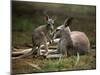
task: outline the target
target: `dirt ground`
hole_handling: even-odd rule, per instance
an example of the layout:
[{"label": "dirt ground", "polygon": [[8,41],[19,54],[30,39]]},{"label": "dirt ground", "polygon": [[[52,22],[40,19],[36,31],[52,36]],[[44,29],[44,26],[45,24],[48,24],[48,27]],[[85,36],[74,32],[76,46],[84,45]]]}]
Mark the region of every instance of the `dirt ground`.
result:
[{"label": "dirt ground", "polygon": [[86,55],[82,55],[81,54],[80,59],[77,65],[75,65],[76,56],[72,56],[67,58],[63,58],[59,59],[60,58],[54,59],[48,59],[41,57],[35,58],[30,57],[32,56],[25,58],[16,60],[12,60],[12,73],[15,74],[24,74],[22,73],[26,74],[29,73],[27,74],[34,73],[49,72],[62,71],[66,71],[81,70],[88,70],[95,69],[96,67],[96,53],[95,49],[91,49],[90,53]]}]

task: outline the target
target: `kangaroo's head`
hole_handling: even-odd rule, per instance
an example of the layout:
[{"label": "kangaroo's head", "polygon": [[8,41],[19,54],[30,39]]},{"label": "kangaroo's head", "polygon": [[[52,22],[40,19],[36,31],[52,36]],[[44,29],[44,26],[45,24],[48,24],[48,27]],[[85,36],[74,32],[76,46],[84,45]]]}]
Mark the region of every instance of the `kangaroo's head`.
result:
[{"label": "kangaroo's head", "polygon": [[60,38],[61,34],[62,36],[63,34],[66,30],[66,34],[68,32],[69,33],[70,32],[69,25],[71,25],[72,19],[74,18],[66,18],[63,24],[56,28],[54,32],[53,33],[53,38],[55,39],[56,38]]},{"label": "kangaroo's head", "polygon": [[53,18],[52,16],[52,18],[48,16],[45,16],[46,24],[49,29],[52,30],[54,29],[54,22],[56,19],[57,18]]}]

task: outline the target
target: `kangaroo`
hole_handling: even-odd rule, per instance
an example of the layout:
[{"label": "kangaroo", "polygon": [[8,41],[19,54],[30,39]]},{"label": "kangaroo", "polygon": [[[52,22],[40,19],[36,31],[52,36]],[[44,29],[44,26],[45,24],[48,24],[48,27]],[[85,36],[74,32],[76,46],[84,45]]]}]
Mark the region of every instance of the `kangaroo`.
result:
[{"label": "kangaroo", "polygon": [[38,27],[34,30],[33,29],[32,37],[32,41],[33,47],[31,51],[26,53],[25,54],[18,57],[19,58],[14,58],[16,59],[26,57],[33,54],[34,55],[35,55],[39,56],[40,54],[40,49],[42,44],[43,46],[44,44],[45,48],[46,51],[44,55],[48,55],[48,46],[47,44],[48,40],[51,44],[51,41],[50,34],[54,28],[54,21],[57,19],[53,18],[55,19],[50,18],[47,14],[47,16],[45,16],[46,24],[44,25],[42,25]]},{"label": "kangaroo", "polygon": [[70,24],[72,20],[72,18],[68,18],[63,22],[65,23],[56,29],[58,30],[55,30],[54,34],[54,38],[59,35],[60,35],[60,39],[58,45],[58,52],[66,55],[67,56],[72,55],[76,55],[78,51],[79,54],[86,54],[88,51],[90,47],[90,43],[88,39],[88,38],[84,32],[76,31],[71,31],[69,27]]},{"label": "kangaroo", "polygon": [[37,46],[38,48],[37,56],[38,55],[40,55],[40,48],[42,47],[39,47],[43,44],[44,44],[46,51],[45,55],[49,54],[48,53],[48,47],[47,42],[48,40],[51,44],[51,40],[50,35],[52,31],[54,28],[54,23],[55,19],[53,19],[48,16],[45,17],[47,23],[46,24],[46,25],[39,26],[39,27],[34,30],[32,36],[33,49],[34,51],[34,47]]}]

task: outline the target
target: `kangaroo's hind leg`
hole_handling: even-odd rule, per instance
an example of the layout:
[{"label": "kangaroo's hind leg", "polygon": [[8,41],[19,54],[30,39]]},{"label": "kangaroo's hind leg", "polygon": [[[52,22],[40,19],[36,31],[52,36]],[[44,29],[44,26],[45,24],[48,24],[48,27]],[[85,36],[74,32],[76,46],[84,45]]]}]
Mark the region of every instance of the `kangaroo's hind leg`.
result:
[{"label": "kangaroo's hind leg", "polygon": [[46,51],[44,55],[47,56],[48,54],[48,49],[47,38],[44,34],[43,36],[43,37],[42,41],[44,42],[42,42],[45,47],[45,49]]},{"label": "kangaroo's hind leg", "polygon": [[44,55],[47,56],[48,54],[48,50],[47,39],[45,37],[44,43],[46,51]]}]

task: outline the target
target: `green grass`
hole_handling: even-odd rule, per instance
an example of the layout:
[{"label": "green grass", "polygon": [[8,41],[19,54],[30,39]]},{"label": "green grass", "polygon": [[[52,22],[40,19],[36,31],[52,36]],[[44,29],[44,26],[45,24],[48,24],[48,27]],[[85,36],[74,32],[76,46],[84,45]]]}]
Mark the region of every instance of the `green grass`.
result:
[{"label": "green grass", "polygon": [[[47,72],[62,71],[66,71],[81,70],[87,70],[96,69],[96,61],[95,54],[96,56],[95,51],[96,50],[91,50],[89,54],[83,55],[80,56],[80,59],[77,65],[75,65],[76,57],[77,56],[73,56],[66,58],[52,59],[42,59],[38,58],[34,59],[36,58],[32,59],[22,59],[14,61],[13,60],[12,66],[13,64],[12,69],[14,73],[32,73]],[[32,67],[29,65],[23,62],[23,60],[28,61],[39,66],[41,69],[39,70],[33,67]]]}]

